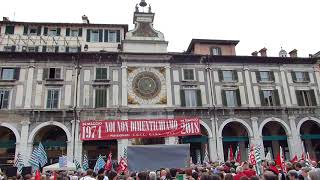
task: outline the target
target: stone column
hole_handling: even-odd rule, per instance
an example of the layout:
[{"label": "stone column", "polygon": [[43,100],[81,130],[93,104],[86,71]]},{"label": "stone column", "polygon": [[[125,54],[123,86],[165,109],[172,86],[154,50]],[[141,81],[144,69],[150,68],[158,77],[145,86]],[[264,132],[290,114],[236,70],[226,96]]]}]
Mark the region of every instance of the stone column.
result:
[{"label": "stone column", "polygon": [[29,128],[30,122],[26,120],[21,122],[21,135],[20,144],[15,147],[19,146],[19,150],[18,150],[21,154],[23,160],[26,165],[27,161],[28,160],[32,150],[32,146],[30,150],[30,148],[28,144],[29,130]]},{"label": "stone column", "polygon": [[262,134],[260,134],[258,124],[258,118],[256,117],[252,117],[251,119],[252,123],[253,133],[253,138],[252,140],[255,145],[261,145],[261,150],[260,154],[262,158],[265,158],[264,146],[263,141]]},{"label": "stone column", "polygon": [[216,118],[211,118],[211,124],[212,134],[211,138],[209,135],[209,140],[208,144],[209,146],[209,150],[210,160],[214,162],[217,161],[218,161],[217,144],[217,143],[216,126],[215,121],[219,120]]},{"label": "stone column", "polygon": [[172,102],[172,91],[171,76],[171,72],[170,65],[168,65],[165,67],[166,71],[166,85],[167,89],[166,87],[167,95],[167,106],[171,107],[173,105]]},{"label": "stone column", "polygon": [[283,67],[281,67],[280,70],[281,77],[281,81],[283,86],[284,92],[285,103],[287,106],[291,106],[290,93],[289,95],[288,85],[286,79],[286,73]]},{"label": "stone column", "polygon": [[224,155],[223,146],[223,142],[222,133],[220,136],[219,133],[218,119],[217,118],[215,122],[216,130],[217,146],[218,161],[220,162],[224,161]]},{"label": "stone column", "polygon": [[255,106],[253,97],[252,88],[250,76],[249,69],[250,68],[246,67],[244,68],[245,74],[245,79],[247,90],[247,94],[249,102],[249,107],[253,107]]},{"label": "stone column", "polygon": [[208,91],[209,103],[210,107],[212,107],[214,103],[214,95],[213,88],[210,86],[212,86],[212,82],[213,82],[211,74],[212,68],[211,69],[208,65],[206,68],[207,80]]},{"label": "stone column", "polygon": [[122,71],[122,97],[121,95],[122,101],[122,106],[127,106],[128,104],[128,96],[127,92],[128,94],[127,85],[127,67],[126,63],[123,63],[121,67]]},{"label": "stone column", "polygon": [[[298,157],[299,156],[300,156],[302,152],[302,148],[301,146],[302,142],[300,136],[300,131],[297,129],[295,121],[296,117],[294,116],[289,116],[290,130],[291,128],[292,136],[292,141],[290,146],[289,144],[289,140],[288,142],[290,154],[290,157],[293,158],[293,155],[294,157],[296,153]],[[291,150],[290,148],[291,146]]]},{"label": "stone column", "polygon": [[75,134],[74,141],[75,139],[74,148],[74,158],[79,162],[82,164],[83,148],[83,144],[81,143],[83,143],[80,139],[80,122],[78,119],[75,124]]}]

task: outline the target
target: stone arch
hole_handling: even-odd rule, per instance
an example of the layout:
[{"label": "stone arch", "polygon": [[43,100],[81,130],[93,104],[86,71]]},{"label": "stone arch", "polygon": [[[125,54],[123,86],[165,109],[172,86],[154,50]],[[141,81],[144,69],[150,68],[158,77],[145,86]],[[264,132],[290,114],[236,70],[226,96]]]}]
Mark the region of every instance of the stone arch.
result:
[{"label": "stone arch", "polygon": [[225,126],[229,123],[234,122],[238,122],[245,126],[248,133],[249,138],[250,137],[253,137],[253,132],[249,124],[243,120],[241,119],[234,118],[230,118],[230,119],[225,120],[220,127],[218,133],[219,137],[222,137],[222,133]]},{"label": "stone arch", "polygon": [[291,134],[291,130],[289,126],[282,120],[278,118],[270,117],[272,118],[268,118],[261,122],[263,123],[260,124],[259,131],[261,138],[263,135],[262,136],[263,127],[268,123],[272,121],[274,121],[280,123],[284,129],[286,133],[286,134],[288,137],[291,136],[292,132]]},{"label": "stone arch", "polygon": [[208,133],[208,138],[212,138],[213,135],[211,130],[209,126],[204,122],[201,120],[200,121],[200,125],[201,125],[205,128]]},{"label": "stone arch", "polygon": [[297,125],[297,130],[299,135],[300,133],[301,126],[304,125],[302,124],[309,120],[315,122],[320,126],[320,120],[316,118],[312,117],[304,117],[306,118],[301,118],[303,119],[299,120],[299,123]]},{"label": "stone arch", "polygon": [[63,124],[59,122],[53,121],[49,121],[51,122],[45,122],[38,125],[34,128],[30,134],[28,139],[28,143],[33,143],[34,139],[36,135],[39,131],[41,129],[44,127],[52,125],[50,126],[56,126],[64,130],[65,134],[66,133],[68,143],[69,142],[71,142],[72,138],[72,136],[70,132],[67,127]]},{"label": "stone arch", "polygon": [[9,129],[15,134],[16,140],[16,144],[20,143],[21,138],[19,133],[20,132],[16,129],[17,128],[12,125],[8,123],[0,123],[1,128],[2,127],[5,127]]}]

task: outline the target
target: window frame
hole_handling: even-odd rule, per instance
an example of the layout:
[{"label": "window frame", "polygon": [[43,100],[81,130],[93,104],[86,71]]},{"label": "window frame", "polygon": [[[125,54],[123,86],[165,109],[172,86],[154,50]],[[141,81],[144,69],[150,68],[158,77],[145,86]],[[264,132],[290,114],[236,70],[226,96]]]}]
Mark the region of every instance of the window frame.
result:
[{"label": "window frame", "polygon": [[[73,28],[71,28],[70,31],[70,37],[79,37],[79,29]],[[73,33],[76,32],[76,35]]]},{"label": "window frame", "polygon": [[[0,89],[0,107],[1,111],[3,109],[9,109],[10,103],[10,99],[11,91],[7,89]],[[3,99],[6,95],[6,91],[8,94],[6,102],[7,101],[6,107],[2,107],[4,106],[4,99]]]},{"label": "window frame", "polygon": [[[28,27],[28,35],[37,36],[38,32],[38,27],[35,27],[31,26],[33,27]],[[33,33],[30,31],[35,30],[35,32]]]},{"label": "window frame", "polygon": [[[108,108],[109,106],[108,101],[109,103],[109,87],[105,86],[98,86],[94,88],[94,108],[104,108]],[[97,98],[97,91],[99,90],[105,90],[105,95],[106,97],[105,102],[105,106],[100,106],[98,107],[97,104],[98,103],[97,100],[98,96]]]},{"label": "window frame", "polygon": [[[224,70],[220,69],[218,73],[220,82],[229,83],[234,83],[238,82],[238,71],[236,70]],[[232,80],[228,81],[230,80],[225,80],[224,76],[224,72],[227,72],[225,71],[231,72],[232,78]]]},{"label": "window frame", "polygon": [[[58,29],[56,28],[48,28],[48,30],[47,35],[50,36],[58,36]],[[56,33],[53,33],[54,32]]]},{"label": "window frame", "polygon": [[[1,68],[1,80],[8,81],[15,80],[15,68],[7,67],[3,67],[5,68]],[[3,75],[4,70],[12,70],[12,78],[10,79],[3,79],[4,73]]]},{"label": "window frame", "polygon": [[[221,47],[211,47],[210,50],[210,54],[213,56],[221,56],[222,54],[222,52]],[[217,54],[213,53],[213,50],[217,50]]]},{"label": "window frame", "polygon": [[[302,83],[309,82],[310,80],[306,77],[309,76],[309,72],[307,71],[294,71],[295,79],[295,81],[293,82]],[[300,74],[300,72],[303,77],[302,78],[298,78],[297,75],[298,74]]]},{"label": "window frame", "polygon": [[[46,67],[44,68],[43,69],[43,75],[42,79],[46,81],[58,81],[63,80],[63,68],[61,67]],[[50,78],[51,69],[54,69],[55,73],[54,71],[54,75],[55,77],[54,78]],[[61,72],[57,73],[57,69],[60,69],[58,70]],[[58,75],[56,75],[59,74],[59,78]]]},{"label": "window frame", "polygon": [[[109,67],[103,66],[105,67],[95,67],[94,73],[94,77],[95,81],[108,81],[109,79]],[[106,69],[107,73],[106,71],[106,77],[104,80],[103,78],[99,79],[97,77],[97,70],[99,69]]]},{"label": "window frame", "polygon": [[[61,89],[59,88],[47,88],[46,94],[45,105],[45,109],[60,109],[60,103],[61,93]],[[58,91],[57,103],[57,107],[48,107],[48,102],[49,98],[48,100],[49,96],[49,91]],[[52,105],[52,102],[49,104]],[[54,105],[54,102],[53,103]]]},{"label": "window frame", "polygon": [[[5,35],[13,35],[15,32],[15,26],[13,25],[6,25],[5,28]],[[10,31],[6,29],[9,28],[9,27],[13,29],[10,29],[13,31],[11,32],[7,32]]]},{"label": "window frame", "polygon": [[[90,32],[90,42],[93,43],[99,43],[99,37],[100,39],[99,34],[99,29],[91,29]],[[95,39],[94,38],[94,34],[97,34],[97,38],[96,41],[94,41]]]},{"label": "window frame", "polygon": [[[201,90],[198,86],[194,85],[190,85],[186,86],[182,86],[182,88],[180,90],[180,97],[181,107],[193,108],[197,107],[201,107],[203,106],[201,94]],[[187,100],[187,99],[185,91],[194,91],[194,96],[196,97],[192,98],[195,100],[195,106],[194,103],[189,104],[189,106],[188,107]],[[183,94],[183,95],[181,94],[182,92]],[[183,98],[185,99],[182,99]]]},{"label": "window frame", "polygon": [[[183,81],[196,81],[196,72],[195,68],[182,68],[182,77]],[[185,74],[185,70],[192,70],[193,72],[193,79],[186,79]]]}]

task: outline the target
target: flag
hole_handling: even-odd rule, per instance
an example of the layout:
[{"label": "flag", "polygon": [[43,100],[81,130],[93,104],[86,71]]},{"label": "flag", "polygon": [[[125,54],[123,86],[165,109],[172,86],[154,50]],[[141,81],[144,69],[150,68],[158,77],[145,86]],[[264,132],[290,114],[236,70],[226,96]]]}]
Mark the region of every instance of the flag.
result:
[{"label": "flag", "polygon": [[95,172],[98,172],[100,169],[104,168],[106,164],[104,160],[100,154],[96,162],[94,169]]},{"label": "flag", "polygon": [[107,170],[112,170],[112,153],[110,152],[108,156],[108,158],[107,162],[104,167],[105,169],[105,170],[109,171]]},{"label": "flag", "polygon": [[204,151],[204,156],[203,163],[209,163],[208,149],[207,143],[206,145],[205,143],[204,149],[205,153]]},{"label": "flag", "polygon": [[89,169],[88,158],[86,154],[84,154],[82,166],[83,168],[83,170],[87,171]]},{"label": "flag", "polygon": [[296,153],[292,160],[289,161],[292,163],[298,162],[298,158]]},{"label": "flag", "polygon": [[18,172],[21,173],[22,171],[22,169],[24,166],[23,160],[20,153],[18,153],[14,163],[14,167],[17,167]]},{"label": "flag", "polygon": [[127,167],[128,167],[127,163],[125,159],[121,157],[121,159],[118,166],[117,171],[118,173],[125,172],[127,171]]},{"label": "flag", "polygon": [[41,142],[40,141],[38,148],[38,159],[41,167],[44,167],[45,163],[46,165],[48,161],[47,159],[47,155],[43,146]]},{"label": "flag", "polygon": [[53,180],[57,180],[57,175],[56,171],[53,171]]},{"label": "flag", "polygon": [[62,156],[60,157],[59,158],[59,168],[67,167],[67,156]]},{"label": "flag", "polygon": [[239,144],[238,143],[235,155],[236,157],[235,156],[235,161],[239,163],[241,162],[241,153]]},{"label": "flag", "polygon": [[269,150],[265,158],[267,159],[265,160],[272,161],[271,154],[271,152]]},{"label": "flag", "polygon": [[38,149],[37,147],[35,148],[34,149],[30,157],[29,161],[28,161],[31,166],[32,167],[34,172],[39,169],[39,165],[38,154]]},{"label": "flag", "polygon": [[253,144],[250,149],[249,157],[249,161],[254,167],[256,165],[256,161],[254,149],[254,148]]},{"label": "flag", "polygon": [[258,175],[261,175],[262,173],[261,168],[262,160],[260,154],[261,146],[257,145],[259,146],[256,146],[254,151],[255,155],[256,167],[256,171]]},{"label": "flag", "polygon": [[284,159],[282,147],[280,145],[280,151],[278,155],[277,156],[276,160],[276,164],[280,166],[281,169],[285,172],[286,172],[286,168]]},{"label": "flag", "polygon": [[234,160],[234,156],[232,147],[230,144],[229,152],[229,156],[228,160],[231,161],[233,161]]},{"label": "flag", "polygon": [[37,170],[36,173],[34,180],[41,180],[41,177],[40,170]]},{"label": "flag", "polygon": [[81,168],[81,166],[79,162],[75,159],[74,158],[74,162],[76,166],[76,170],[80,170]]}]

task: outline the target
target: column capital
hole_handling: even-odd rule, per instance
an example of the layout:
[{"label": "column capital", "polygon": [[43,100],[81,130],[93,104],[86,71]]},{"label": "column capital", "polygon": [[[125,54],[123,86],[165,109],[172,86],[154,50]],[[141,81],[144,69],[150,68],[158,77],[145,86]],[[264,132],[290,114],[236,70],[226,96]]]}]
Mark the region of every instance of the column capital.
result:
[{"label": "column capital", "polygon": [[214,118],[210,118],[211,121],[218,121],[218,118],[216,117]]},{"label": "column capital", "polygon": [[250,119],[253,121],[258,121],[259,118],[257,117],[251,117]]},{"label": "column capital", "polygon": [[20,122],[22,126],[25,126],[30,124],[31,122],[29,120],[25,120]]},{"label": "column capital", "polygon": [[171,66],[169,65],[165,65],[166,70],[167,69],[171,69]]},{"label": "column capital", "polygon": [[249,67],[248,66],[244,66],[243,69],[244,71],[248,71],[249,69]]},{"label": "column capital", "polygon": [[295,120],[296,118],[296,116],[292,115],[291,115],[287,118],[290,120]]},{"label": "column capital", "polygon": [[127,69],[129,67],[127,65],[123,65],[122,67],[121,65],[121,69]]}]

